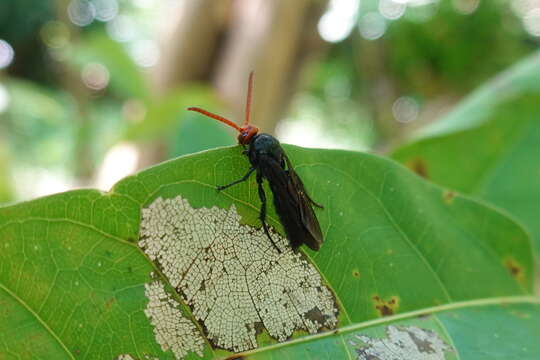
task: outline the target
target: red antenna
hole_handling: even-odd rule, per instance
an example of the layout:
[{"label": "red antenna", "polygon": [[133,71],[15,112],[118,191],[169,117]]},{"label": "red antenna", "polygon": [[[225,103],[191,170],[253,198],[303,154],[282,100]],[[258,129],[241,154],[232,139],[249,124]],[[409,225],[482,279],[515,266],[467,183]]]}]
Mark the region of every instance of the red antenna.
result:
[{"label": "red antenna", "polygon": [[225,118],[205,110],[198,107],[190,107],[186,109],[190,111],[195,111],[224,123],[234,128],[240,132],[241,132],[241,128],[235,123]]},{"label": "red antenna", "polygon": [[251,71],[249,75],[248,84],[248,89],[246,102],[245,121],[243,125],[243,127],[244,127],[249,124],[250,116],[250,110],[252,97],[253,81],[253,71]]},{"label": "red antenna", "polygon": [[244,145],[250,143],[251,139],[258,133],[259,129],[255,126],[249,124],[250,119],[250,115],[253,85],[253,71],[249,73],[248,86],[248,90],[246,102],[246,108],[245,119],[244,123],[241,128],[233,122],[225,118],[205,110],[198,107],[190,107],[186,110],[195,111],[214,119],[224,123],[230,126],[239,131],[238,139],[239,143]]}]

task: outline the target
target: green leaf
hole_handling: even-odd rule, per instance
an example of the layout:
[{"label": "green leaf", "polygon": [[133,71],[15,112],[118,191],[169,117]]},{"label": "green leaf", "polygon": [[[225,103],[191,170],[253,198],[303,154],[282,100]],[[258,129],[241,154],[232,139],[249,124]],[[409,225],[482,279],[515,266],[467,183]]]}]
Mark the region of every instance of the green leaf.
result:
[{"label": "green leaf", "polygon": [[[0,335],[0,352],[30,357],[78,358],[86,357],[111,359],[127,353],[133,358],[172,358],[185,348],[189,358],[228,356],[232,353],[212,346],[221,342],[226,349],[247,349],[257,346],[253,356],[297,358],[297,348],[307,346],[316,349],[321,356],[302,349],[301,354],[334,359],[355,352],[345,336],[363,334],[372,338],[383,336],[389,325],[399,321],[428,329],[435,327],[440,337],[465,358],[474,357],[474,329],[470,327],[470,343],[458,330],[470,319],[481,331],[493,331],[493,323],[516,317],[510,324],[517,333],[525,322],[531,338],[514,336],[510,342],[487,337],[481,351],[509,352],[517,346],[529,348],[530,359],[540,356],[540,347],[530,339],[540,334],[536,325],[540,310],[539,301],[532,297],[533,261],[528,236],[518,224],[490,207],[427,183],[393,162],[375,156],[344,151],[314,150],[283,146],[313,198],[326,207],[316,211],[326,240],[318,253],[302,248],[304,255],[293,253],[284,239],[272,233],[284,253],[278,254],[259,228],[259,203],[255,178],[219,193],[214,185],[225,184],[242,176],[249,167],[240,147],[224,148],[188,156],[161,164],[119,182],[109,193],[87,190],[72,191],[0,209],[0,247],[4,252],[0,268],[0,302],[7,311],[0,311]],[[281,232],[273,206],[269,212],[269,223]],[[256,335],[256,343],[239,342],[244,333]],[[252,322],[246,318],[255,308],[260,320]],[[427,313],[433,314],[424,324],[415,317]],[[190,261],[186,271],[181,271],[186,259]],[[315,301],[314,307],[304,307],[308,301]],[[199,253],[185,251],[199,246]],[[206,277],[221,279],[212,284]],[[510,310],[525,314],[522,319]],[[376,325],[386,330],[369,330]],[[169,346],[159,346],[166,339]],[[220,323],[223,318],[235,320]]]},{"label": "green leaf", "polygon": [[537,215],[540,210],[540,168],[537,160],[540,156],[540,112],[537,107],[540,100],[540,52],[503,73],[472,94],[447,115],[427,129],[421,138],[396,150],[392,157],[408,166],[419,174],[440,185],[482,198],[506,210],[521,221],[532,234],[536,250],[540,252],[540,224],[537,220]]},{"label": "green leaf", "polygon": [[540,52],[536,52],[497,76],[479,88],[464,100],[452,111],[423,130],[421,137],[429,137],[439,135],[445,135],[460,131],[474,128],[478,126],[489,122],[492,116],[496,115],[499,105],[518,99],[525,98],[529,95],[533,96],[540,92]]}]

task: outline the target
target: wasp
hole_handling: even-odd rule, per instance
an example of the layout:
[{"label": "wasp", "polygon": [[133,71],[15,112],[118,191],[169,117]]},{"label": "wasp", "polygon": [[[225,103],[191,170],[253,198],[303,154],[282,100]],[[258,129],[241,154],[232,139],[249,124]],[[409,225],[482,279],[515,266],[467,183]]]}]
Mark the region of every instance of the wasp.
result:
[{"label": "wasp", "polygon": [[225,118],[197,107],[189,107],[188,110],[197,112],[226,124],[239,132],[238,141],[244,148],[243,152],[248,158],[251,166],[243,177],[226,185],[216,187],[220,191],[245,181],[255,172],[258,189],[258,193],[261,203],[259,218],[265,233],[279,254],[281,251],[272,238],[266,222],[267,208],[267,200],[262,180],[266,179],[273,194],[274,206],[291,246],[295,250],[304,243],[313,250],[318,251],[323,242],[323,237],[319,223],[312,206],[324,208],[309,197],[302,181],[296,172],[285,152],[276,138],[266,133],[259,133],[259,129],[250,123],[250,111],[253,87],[253,72],[251,72],[248,81],[248,89],[245,112],[245,120],[242,127]]}]

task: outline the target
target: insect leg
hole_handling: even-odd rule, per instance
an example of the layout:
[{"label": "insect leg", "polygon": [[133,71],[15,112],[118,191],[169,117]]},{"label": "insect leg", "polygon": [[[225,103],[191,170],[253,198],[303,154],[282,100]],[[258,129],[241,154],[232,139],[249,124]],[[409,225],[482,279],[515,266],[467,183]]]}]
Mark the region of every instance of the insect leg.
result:
[{"label": "insect leg", "polygon": [[240,179],[232,182],[232,183],[225,185],[216,187],[218,191],[220,191],[237,184],[247,180],[252,173],[255,169],[254,167],[251,167],[245,175]]},{"label": "insect leg", "polygon": [[310,196],[306,193],[304,193],[307,198],[310,202],[311,204],[321,209],[324,209],[324,207],[316,202],[310,198]]},{"label": "insect leg", "polygon": [[265,220],[266,216],[266,201],[267,203],[266,197],[262,183],[263,183],[263,179],[261,174],[257,173],[258,191],[261,202],[261,206],[259,218],[260,218],[263,228],[267,236],[270,240],[277,251],[281,254],[281,251],[275,243],[270,234]]}]

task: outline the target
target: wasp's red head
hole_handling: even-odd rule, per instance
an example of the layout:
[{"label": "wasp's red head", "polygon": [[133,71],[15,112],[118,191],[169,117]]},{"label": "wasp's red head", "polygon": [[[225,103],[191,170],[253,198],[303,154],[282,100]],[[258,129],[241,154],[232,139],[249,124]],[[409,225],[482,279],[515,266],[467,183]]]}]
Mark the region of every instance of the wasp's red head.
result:
[{"label": "wasp's red head", "polygon": [[246,115],[244,123],[241,127],[229,120],[225,118],[202,109],[197,107],[189,107],[188,110],[198,112],[224,123],[232,127],[237,130],[239,134],[237,138],[239,143],[243,145],[249,144],[253,137],[257,134],[259,130],[256,126],[249,124],[250,116],[250,111],[252,94],[253,82],[253,72],[251,72],[249,76],[248,85],[248,91],[246,105]]},{"label": "wasp's red head", "polygon": [[257,134],[259,130],[256,126],[247,124],[249,125],[247,125],[242,127],[240,131],[240,133],[237,138],[239,143],[243,145],[248,144],[249,144],[253,137]]}]

